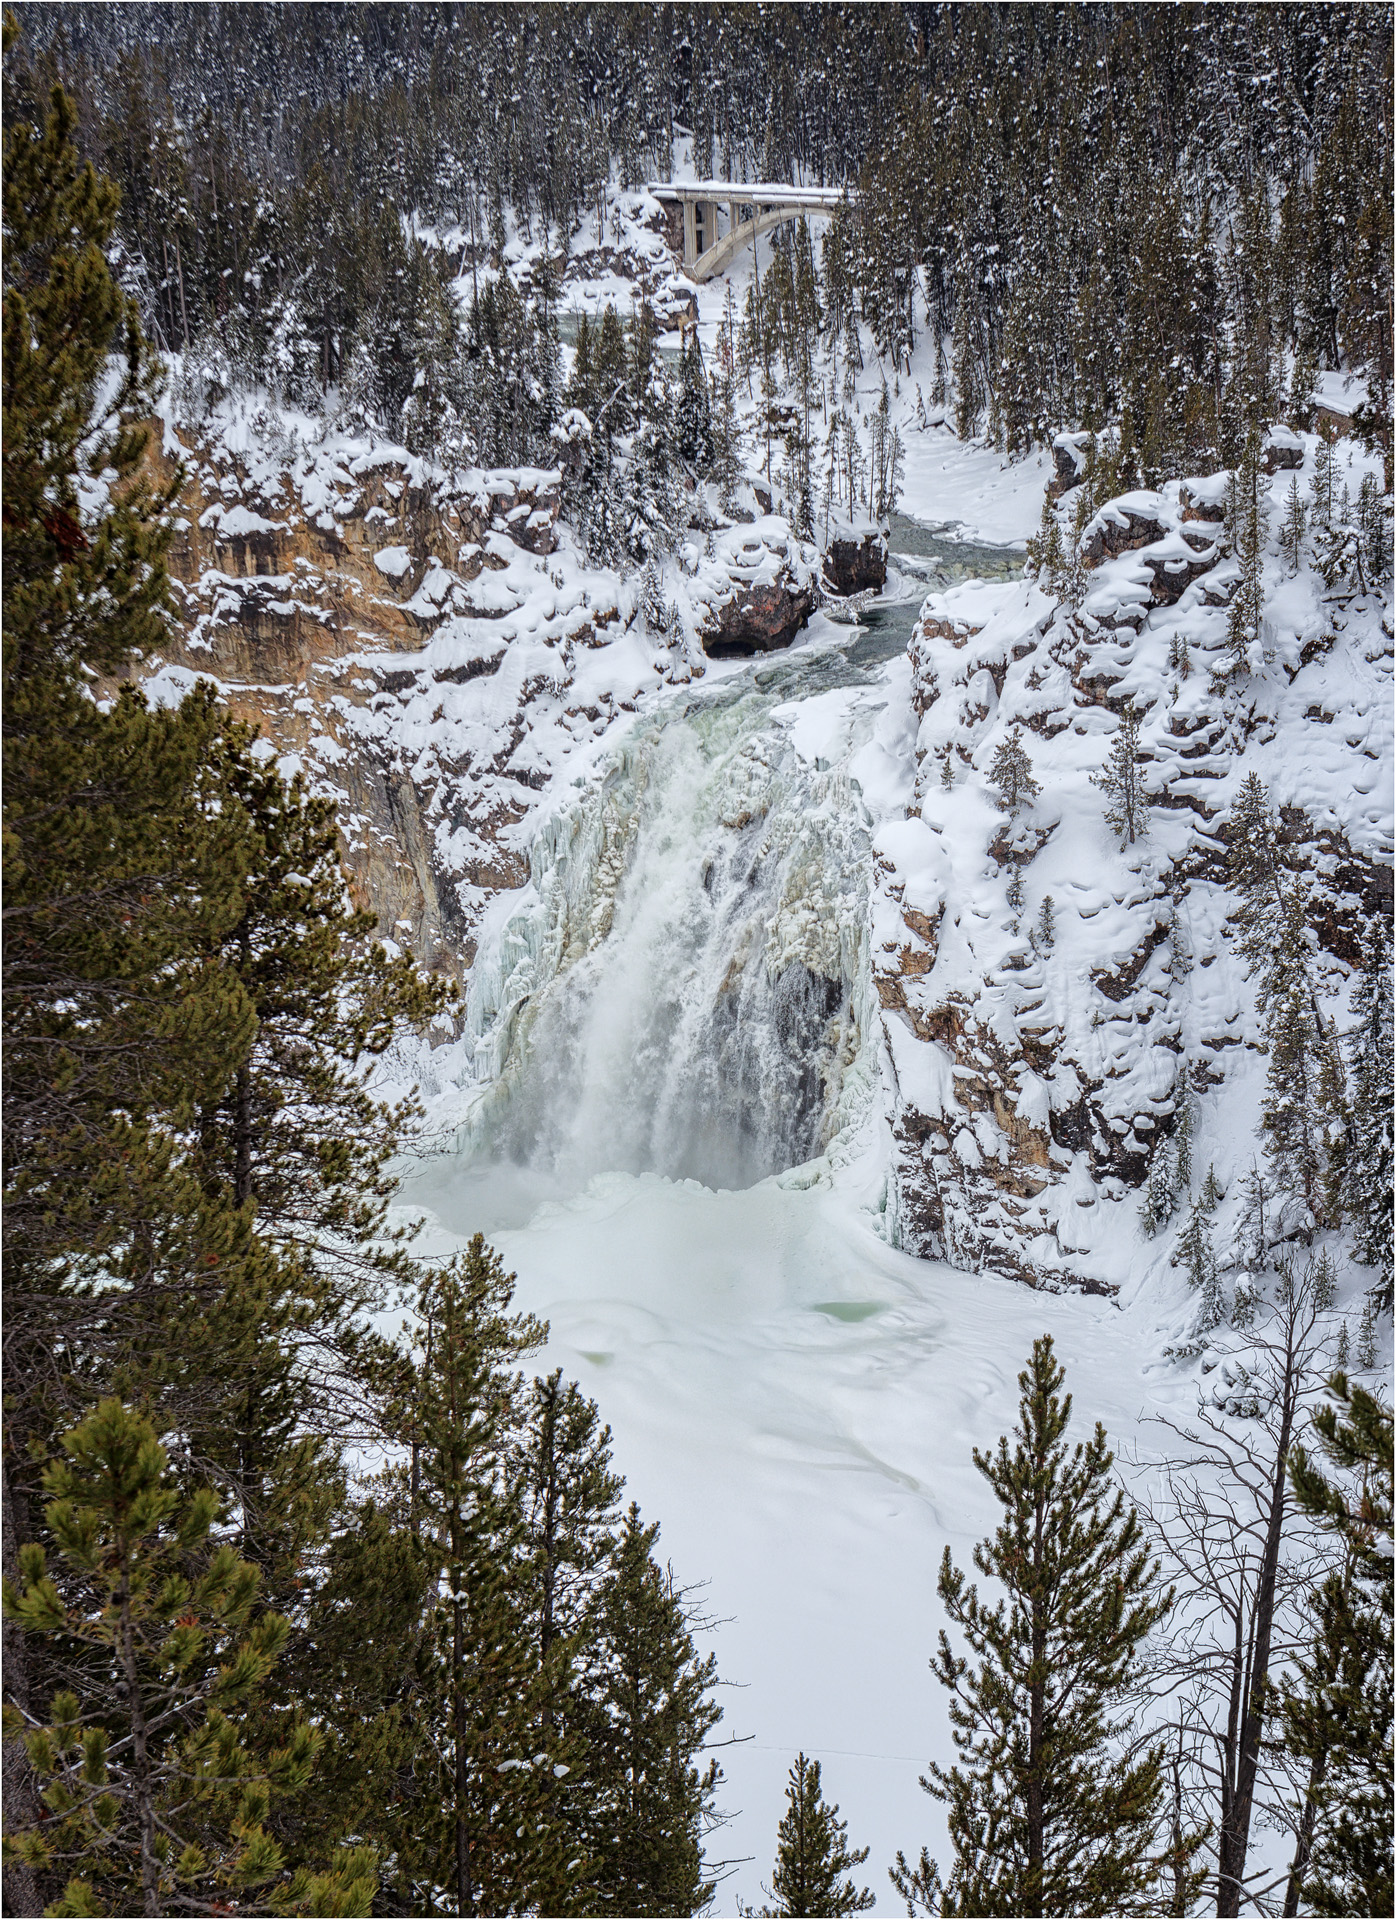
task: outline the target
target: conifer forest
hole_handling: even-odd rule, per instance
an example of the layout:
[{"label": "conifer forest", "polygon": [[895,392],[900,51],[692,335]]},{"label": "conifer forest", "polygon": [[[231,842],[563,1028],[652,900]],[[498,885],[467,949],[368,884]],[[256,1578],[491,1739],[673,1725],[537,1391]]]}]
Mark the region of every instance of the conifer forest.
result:
[{"label": "conifer forest", "polygon": [[1383,0],[1279,3],[531,4],[18,0],[3,12],[3,1912],[38,1915],[1390,1916],[1393,1882],[1393,15]]}]

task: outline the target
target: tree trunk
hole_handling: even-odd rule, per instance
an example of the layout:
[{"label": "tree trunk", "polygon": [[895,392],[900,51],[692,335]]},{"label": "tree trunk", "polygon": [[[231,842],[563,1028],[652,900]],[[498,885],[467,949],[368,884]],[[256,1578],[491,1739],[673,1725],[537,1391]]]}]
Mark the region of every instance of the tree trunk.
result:
[{"label": "tree trunk", "polygon": [[[464,1677],[464,1627],[462,1603],[458,1597],[453,1600],[453,1704],[455,1755],[455,1841],[458,1913],[468,1915],[475,1911],[471,1881],[466,1806],[468,1783],[468,1763],[466,1733],[466,1707]],[[459,1594],[459,1568],[452,1568],[453,1593]]]},{"label": "tree trunk", "polygon": [[135,1655],[131,1621],[129,1571],[123,1570],[120,1587],[120,1656],[126,1683],[129,1689],[132,1736],[132,1780],[140,1833],[140,1857],[144,1915],[160,1916],[159,1862],[155,1849],[156,1832],[147,1733],[140,1691],[140,1677]]},{"label": "tree trunk", "polygon": [[[42,1807],[23,1743],[13,1739],[3,1743],[3,1803],[9,1824],[27,1828],[38,1821]],[[3,1625],[5,1699],[23,1714],[30,1710],[25,1637],[18,1624],[6,1618]],[[44,1905],[33,1870],[22,1862],[7,1863],[3,1870],[3,1909],[5,1914],[33,1920],[42,1913]],[[3,1524],[0,1533],[0,1552],[5,1579],[17,1584],[19,1577],[17,1524],[6,1461],[3,1470]]]},{"label": "tree trunk", "polygon": [[1233,1920],[1239,1915],[1256,1783],[1260,1759],[1276,1589],[1286,1490],[1286,1468],[1295,1407],[1296,1381],[1292,1363],[1286,1367],[1270,1510],[1253,1617],[1253,1654],[1249,1664],[1239,1738],[1235,1795],[1222,1834],[1217,1911],[1220,1920]]},{"label": "tree trunk", "polygon": [[1327,1751],[1321,1751],[1313,1757],[1299,1830],[1282,1912],[1285,1920],[1294,1920],[1298,1914],[1301,1894],[1311,1855],[1317,1808],[1317,1795],[1326,1773]]},{"label": "tree trunk", "polygon": [[244,1064],[237,1069],[234,1096],[234,1200],[240,1207],[252,1197],[253,1189],[252,1166],[252,1144],[251,1079],[250,1068]]},{"label": "tree trunk", "polygon": [[1034,1590],[1032,1600],[1032,1661],[1029,1685],[1029,1759],[1026,1800],[1028,1859],[1024,1895],[1026,1912],[1040,1912],[1044,1870],[1045,1838],[1044,1796],[1041,1770],[1044,1735],[1044,1715],[1046,1680],[1046,1603],[1042,1588],[1044,1497],[1040,1492],[1036,1498],[1033,1554]]}]

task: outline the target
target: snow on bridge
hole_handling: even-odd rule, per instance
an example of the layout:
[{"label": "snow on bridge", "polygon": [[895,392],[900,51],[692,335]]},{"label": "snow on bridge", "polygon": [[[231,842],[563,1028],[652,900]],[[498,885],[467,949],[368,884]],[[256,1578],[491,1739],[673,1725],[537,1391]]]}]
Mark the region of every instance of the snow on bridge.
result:
[{"label": "snow on bridge", "polygon": [[[658,200],[682,208],[682,259],[687,276],[700,284],[726,268],[742,246],[785,222],[810,213],[832,213],[841,205],[856,202],[856,193],[846,188],[801,186],[787,183],[738,183],[716,180],[648,183],[647,192]],[[720,222],[725,215],[726,231],[719,234]]]}]

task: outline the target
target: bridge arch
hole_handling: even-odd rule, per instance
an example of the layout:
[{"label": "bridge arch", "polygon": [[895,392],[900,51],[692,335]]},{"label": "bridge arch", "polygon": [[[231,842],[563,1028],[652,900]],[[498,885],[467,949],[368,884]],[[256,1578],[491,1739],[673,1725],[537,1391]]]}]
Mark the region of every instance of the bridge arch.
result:
[{"label": "bridge arch", "polygon": [[[684,274],[701,284],[726,268],[741,248],[783,224],[811,213],[833,213],[840,205],[849,204],[857,197],[845,188],[814,188],[785,183],[746,183],[696,181],[651,183],[647,189],[657,200],[679,208],[682,215],[682,254]],[[715,239],[720,211],[726,212],[729,232]]]}]

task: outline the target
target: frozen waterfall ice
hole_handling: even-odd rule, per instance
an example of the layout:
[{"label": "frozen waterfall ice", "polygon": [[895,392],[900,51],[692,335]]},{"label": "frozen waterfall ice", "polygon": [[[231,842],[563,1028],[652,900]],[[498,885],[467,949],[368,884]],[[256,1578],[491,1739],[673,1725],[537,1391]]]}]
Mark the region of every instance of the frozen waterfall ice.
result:
[{"label": "frozen waterfall ice", "polygon": [[716,1187],[741,1187],[819,1156],[860,1111],[870,1083],[867,924],[870,822],[846,763],[861,740],[856,724],[832,763],[800,753],[790,717],[810,695],[867,677],[840,649],[797,654],[709,690],[688,692],[641,720],[581,794],[545,822],[533,843],[530,884],[508,919],[487,934],[475,966],[468,1021],[476,1038],[473,1074],[482,1091],[460,1143],[470,1156],[506,1157],[579,1185],[597,1171],[655,1172]]}]

